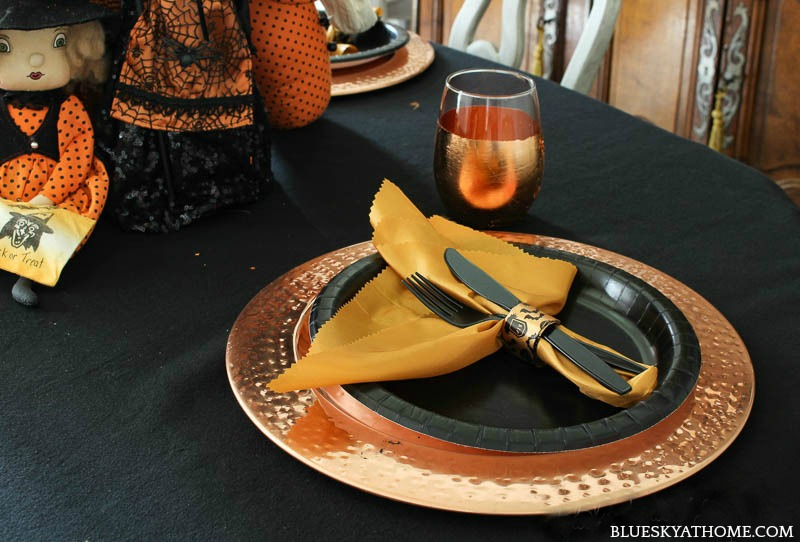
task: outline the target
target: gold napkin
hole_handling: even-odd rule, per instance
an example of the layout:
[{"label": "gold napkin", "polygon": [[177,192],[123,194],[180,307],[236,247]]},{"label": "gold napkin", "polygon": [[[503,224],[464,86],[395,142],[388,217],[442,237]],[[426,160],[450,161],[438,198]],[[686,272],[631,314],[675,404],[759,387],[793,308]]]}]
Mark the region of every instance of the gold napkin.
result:
[{"label": "gold napkin", "polygon": [[[430,377],[456,371],[502,348],[499,338],[502,321],[489,321],[466,328],[455,328],[431,313],[401,283],[401,279],[417,271],[466,303],[487,313],[503,313],[502,309],[474,293],[453,276],[443,259],[445,249],[452,246],[504,285],[522,301],[554,316],[562,309],[577,270],[572,264],[559,260],[532,256],[506,242],[437,216],[426,219],[394,183],[385,180],[375,198],[370,213],[370,220],[374,230],[373,243],[389,266],[366,285],[319,330],[307,355],[269,383],[271,390],[278,392],[340,384]],[[656,385],[657,368],[651,366],[635,377],[619,371],[632,387],[631,393],[619,395],[607,389],[543,341],[538,341],[537,356],[578,386],[582,393],[615,406],[627,407],[650,394]],[[562,326],[565,332],[584,339]]]}]

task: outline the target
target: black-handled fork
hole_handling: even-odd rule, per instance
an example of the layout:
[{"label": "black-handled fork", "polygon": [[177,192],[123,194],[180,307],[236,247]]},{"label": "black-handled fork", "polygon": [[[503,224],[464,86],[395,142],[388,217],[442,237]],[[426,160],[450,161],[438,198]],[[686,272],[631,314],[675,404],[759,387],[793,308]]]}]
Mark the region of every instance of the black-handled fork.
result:
[{"label": "black-handled fork", "polygon": [[498,314],[486,314],[462,303],[443,290],[434,283],[419,273],[415,273],[401,281],[406,288],[432,312],[452,325],[462,328],[466,328],[481,322],[492,320],[503,320],[505,316]]}]

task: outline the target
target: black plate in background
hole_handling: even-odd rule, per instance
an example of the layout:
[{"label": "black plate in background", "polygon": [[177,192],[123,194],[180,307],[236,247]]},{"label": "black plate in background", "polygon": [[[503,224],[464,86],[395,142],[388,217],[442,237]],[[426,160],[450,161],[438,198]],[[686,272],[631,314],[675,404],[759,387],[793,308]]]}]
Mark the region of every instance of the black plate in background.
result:
[{"label": "black plate in background", "polygon": [[[343,386],[352,396],[379,414],[413,430],[454,443],[494,450],[520,452],[552,452],[579,449],[611,442],[636,434],[662,420],[679,406],[693,389],[700,370],[700,349],[694,330],[679,309],[652,286],[626,272],[601,262],[559,250],[536,246],[521,246],[534,255],[570,261],[579,269],[566,305],[558,317],[571,329],[645,363],[659,365],[658,386],[648,398],[627,409],[620,409],[586,397],[570,382],[554,370],[525,363],[502,350],[459,371],[432,378],[377,383],[354,384]],[[359,260],[334,278],[320,293],[311,310],[310,330],[312,339],[321,326],[369,280],[385,267],[385,262],[376,254]]]},{"label": "black plate in background", "polygon": [[358,48],[358,52],[342,55],[332,56],[330,60],[334,69],[351,66],[386,55],[406,45],[410,37],[406,30],[390,23],[378,22],[372,28],[351,38],[350,42]]}]

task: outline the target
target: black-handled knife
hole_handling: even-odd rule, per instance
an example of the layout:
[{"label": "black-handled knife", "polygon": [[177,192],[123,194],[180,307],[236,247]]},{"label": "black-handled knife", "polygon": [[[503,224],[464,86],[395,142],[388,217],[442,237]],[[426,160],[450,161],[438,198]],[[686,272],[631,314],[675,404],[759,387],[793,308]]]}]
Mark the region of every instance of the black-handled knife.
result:
[{"label": "black-handled knife", "polygon": [[[604,386],[618,394],[623,395],[631,391],[631,386],[605,362],[575,339],[560,330],[558,326],[554,325],[547,328],[541,337],[576,365]],[[522,303],[517,297],[484,271],[461,255],[458,251],[452,248],[445,249],[444,259],[454,276],[467,286],[480,295],[509,311],[514,307]]]}]

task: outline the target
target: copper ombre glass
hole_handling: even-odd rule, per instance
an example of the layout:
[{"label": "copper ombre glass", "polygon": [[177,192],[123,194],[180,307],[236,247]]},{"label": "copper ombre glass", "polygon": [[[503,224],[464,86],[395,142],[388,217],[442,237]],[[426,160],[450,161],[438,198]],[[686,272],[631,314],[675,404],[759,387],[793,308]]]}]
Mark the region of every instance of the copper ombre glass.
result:
[{"label": "copper ombre glass", "polygon": [[456,72],[448,76],[443,93],[435,141],[434,173],[439,193],[452,220],[477,228],[494,228],[512,225],[524,217],[540,191],[544,165],[544,144],[541,132],[539,103],[535,84],[532,78],[513,71],[482,69],[473,69]]}]

